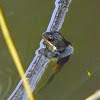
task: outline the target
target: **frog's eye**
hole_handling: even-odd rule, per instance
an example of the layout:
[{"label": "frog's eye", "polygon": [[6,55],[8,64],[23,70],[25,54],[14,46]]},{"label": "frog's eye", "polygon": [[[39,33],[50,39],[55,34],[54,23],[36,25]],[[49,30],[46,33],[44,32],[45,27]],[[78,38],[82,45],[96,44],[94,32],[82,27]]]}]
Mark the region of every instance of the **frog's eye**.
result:
[{"label": "frog's eye", "polygon": [[52,39],[52,37],[53,36],[49,35],[49,39]]},{"label": "frog's eye", "polygon": [[50,34],[48,37],[49,42],[50,41],[52,41],[52,36]]}]

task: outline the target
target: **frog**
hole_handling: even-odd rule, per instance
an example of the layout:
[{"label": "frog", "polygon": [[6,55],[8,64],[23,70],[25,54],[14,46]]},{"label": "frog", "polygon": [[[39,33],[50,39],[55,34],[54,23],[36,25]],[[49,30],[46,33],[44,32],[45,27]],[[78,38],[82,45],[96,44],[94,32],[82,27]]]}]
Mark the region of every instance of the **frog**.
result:
[{"label": "frog", "polygon": [[[44,78],[43,80],[42,78],[42,84],[40,81],[41,85],[39,87],[38,85],[34,93],[36,93],[34,94],[38,93],[50,83],[54,79],[56,74],[61,70],[64,65],[69,59],[71,54],[73,54],[74,49],[71,44],[71,43],[66,40],[62,35],[60,32],[54,31],[50,31],[52,32],[44,32],[42,35],[42,36],[44,40],[43,44],[44,44],[46,48],[39,52],[43,53],[44,56],[48,59],[49,59],[55,63],[57,63],[53,65],[55,66],[49,66],[47,67],[51,68],[51,72],[49,69],[48,76],[47,74]],[[45,77],[47,76],[47,78]]]},{"label": "frog", "polygon": [[53,61],[60,65],[64,65],[68,60],[71,54],[73,54],[74,49],[71,44],[71,43],[66,40],[62,35],[61,33],[56,31],[51,31],[53,32],[44,32],[42,35],[42,36],[44,40],[44,44],[46,47],[45,52],[44,50],[44,55],[49,59],[52,61]]}]

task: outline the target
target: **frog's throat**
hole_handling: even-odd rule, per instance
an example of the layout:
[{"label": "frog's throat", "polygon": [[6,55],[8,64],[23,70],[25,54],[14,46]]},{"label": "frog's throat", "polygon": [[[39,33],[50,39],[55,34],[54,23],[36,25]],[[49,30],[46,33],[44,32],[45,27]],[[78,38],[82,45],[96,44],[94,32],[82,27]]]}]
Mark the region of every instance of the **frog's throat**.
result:
[{"label": "frog's throat", "polygon": [[55,46],[48,40],[43,36],[44,41],[45,41],[51,46],[52,46],[54,51],[58,50],[57,49],[57,47]]},{"label": "frog's throat", "polygon": [[52,46],[54,51],[57,50],[56,46],[54,46],[51,42],[47,40],[46,42],[51,46]]}]

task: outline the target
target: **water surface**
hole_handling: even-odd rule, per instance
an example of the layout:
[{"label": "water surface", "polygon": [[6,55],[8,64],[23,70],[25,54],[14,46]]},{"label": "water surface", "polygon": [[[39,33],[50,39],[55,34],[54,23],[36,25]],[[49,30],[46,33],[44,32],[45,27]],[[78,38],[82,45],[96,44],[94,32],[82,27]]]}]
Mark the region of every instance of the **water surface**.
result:
[{"label": "water surface", "polygon": [[[91,94],[96,90],[100,88],[100,39],[99,41],[100,35],[100,1],[98,0],[82,0],[84,1],[77,0],[73,0],[71,4],[63,25],[61,31],[65,38],[69,40],[71,42],[75,49],[75,53],[71,56],[69,62],[66,64],[64,66],[51,83],[50,83],[38,93],[36,95],[36,100],[82,100]],[[50,20],[52,12],[54,8],[54,0],[21,0],[0,0],[0,3],[6,19],[10,32],[15,44],[25,69],[26,70],[34,57],[34,53],[37,48],[39,47],[39,43],[41,39],[41,35],[46,29]],[[6,100],[8,97],[12,92],[18,83],[20,79],[18,74],[15,68],[15,66],[10,56],[4,40],[2,34],[0,34],[0,100]],[[88,75],[88,70],[91,74],[90,78]]]}]

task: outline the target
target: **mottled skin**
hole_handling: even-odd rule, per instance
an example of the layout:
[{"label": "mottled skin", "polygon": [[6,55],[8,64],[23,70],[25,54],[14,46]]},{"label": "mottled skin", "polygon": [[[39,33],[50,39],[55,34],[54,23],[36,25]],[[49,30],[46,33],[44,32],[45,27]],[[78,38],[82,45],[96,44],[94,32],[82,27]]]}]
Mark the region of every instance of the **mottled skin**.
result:
[{"label": "mottled skin", "polygon": [[44,34],[43,32],[43,36],[42,34],[44,41],[45,46],[46,44],[46,49],[44,55],[53,61],[58,62],[56,63],[62,65],[66,63],[69,58],[70,54],[68,55],[66,52],[66,48],[70,45],[71,45],[68,41],[64,39],[64,38],[60,33],[56,32],[45,32]]}]

